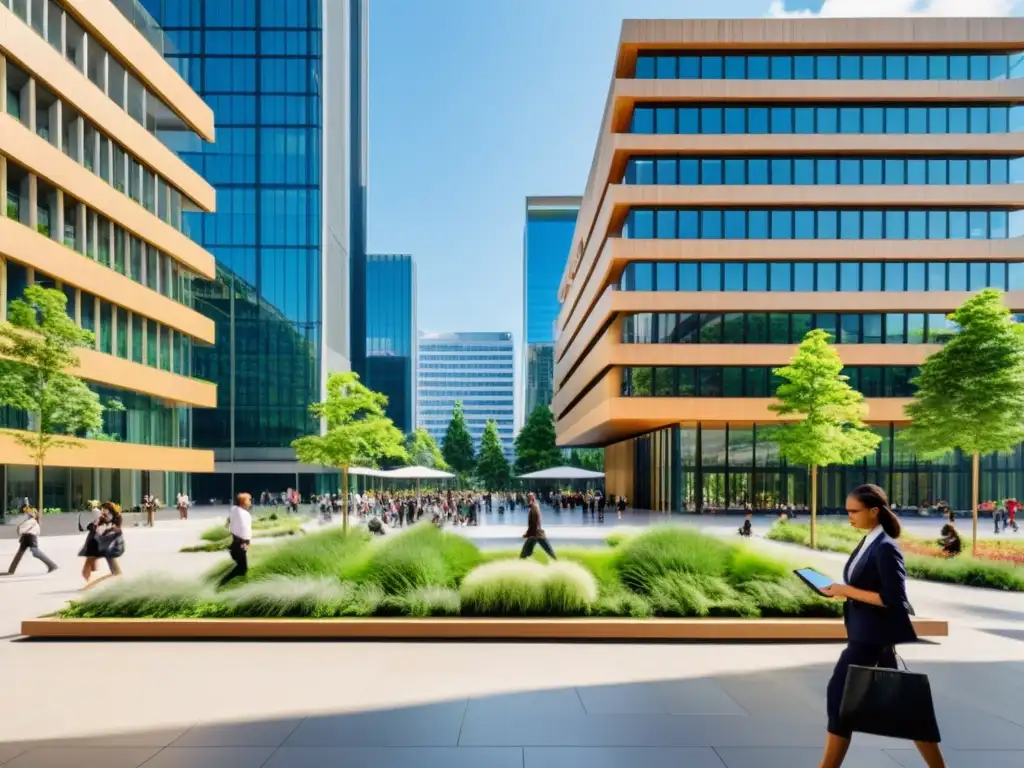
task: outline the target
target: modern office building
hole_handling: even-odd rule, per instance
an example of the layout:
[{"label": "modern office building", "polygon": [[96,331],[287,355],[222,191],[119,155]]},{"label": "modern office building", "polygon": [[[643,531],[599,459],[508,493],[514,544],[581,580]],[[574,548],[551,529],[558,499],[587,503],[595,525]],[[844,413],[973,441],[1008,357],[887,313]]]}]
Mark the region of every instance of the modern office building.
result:
[{"label": "modern office building", "polygon": [[403,433],[411,432],[416,426],[416,389],[415,376],[418,345],[416,314],[416,279],[415,264],[411,255],[373,254],[366,257],[366,357],[364,382],[372,389],[388,396],[387,414]]},{"label": "modern office building", "polygon": [[417,426],[425,428],[441,446],[456,401],[462,402],[467,425],[477,450],[487,422],[492,419],[496,421],[500,438],[508,457],[513,455],[515,417],[514,398],[514,350],[512,334],[505,332],[463,332],[459,333],[421,333],[419,337]]},{"label": "modern office building", "polygon": [[195,349],[195,372],[218,384],[218,408],[194,418],[194,444],[215,450],[216,473],[193,478],[196,498],[229,498],[236,490],[279,491],[296,484],[305,495],[335,485],[335,472],[298,463],[290,444],[296,438],[320,429],[307,407],[322,398],[328,372],[349,369],[365,344],[365,325],[360,308],[365,292],[365,249],[367,0],[225,0],[219,3],[190,0],[141,0],[166,32],[173,46],[166,56],[218,115],[218,142],[208,147],[182,141],[174,145],[181,157],[218,189],[217,213],[186,217],[191,234],[217,258],[216,278],[196,284],[196,307],[217,323],[217,344]]},{"label": "modern office building", "polygon": [[[813,327],[831,332],[853,384],[866,395],[869,422],[884,439],[876,455],[854,466],[827,468],[820,479],[823,508],[841,509],[847,489],[868,479],[887,488],[893,501],[907,506],[944,499],[959,509],[970,508],[970,462],[959,455],[925,463],[897,442],[915,371],[948,328],[947,314],[983,286],[1002,288],[1012,311],[1024,311],[1024,105],[1024,19],[877,19],[625,21],[622,29],[608,101],[563,283],[556,354],[554,408],[560,445],[605,445],[608,492],[627,495],[635,506],[667,510],[809,502],[805,468],[785,465],[764,429],[772,424],[773,368],[788,363],[797,342]],[[982,498],[1024,495],[1024,452],[983,460]]]},{"label": "modern office building", "polygon": [[558,289],[567,262],[581,198],[562,196],[532,196],[526,198],[523,258],[523,312],[524,316],[522,370],[523,393],[519,415],[519,427],[538,405],[550,405],[553,393],[555,324],[559,312]]},{"label": "modern office building", "polygon": [[[109,0],[0,0],[0,198],[6,204],[0,222],[0,318],[5,318],[9,303],[33,283],[64,290],[68,314],[82,327],[95,332],[95,348],[81,350],[79,373],[103,399],[119,398],[126,410],[106,413],[104,429],[115,440],[83,440],[85,448],[57,448],[47,458],[44,506],[74,510],[90,499],[112,499],[129,507],[149,492],[166,501],[189,488],[189,473],[213,470],[213,453],[191,447],[192,408],[216,405],[216,385],[192,376],[192,345],[215,343],[215,324],[193,308],[193,279],[214,277],[214,256],[187,236],[184,217],[215,208],[215,190],[173,153],[166,136],[188,136],[197,142],[214,140],[214,113],[163,58],[161,31],[151,25],[143,31],[124,17]],[[4,504],[23,497],[37,500],[34,462],[9,433],[0,436]],[[33,428],[26,414],[4,408],[0,422],[7,429]]]}]

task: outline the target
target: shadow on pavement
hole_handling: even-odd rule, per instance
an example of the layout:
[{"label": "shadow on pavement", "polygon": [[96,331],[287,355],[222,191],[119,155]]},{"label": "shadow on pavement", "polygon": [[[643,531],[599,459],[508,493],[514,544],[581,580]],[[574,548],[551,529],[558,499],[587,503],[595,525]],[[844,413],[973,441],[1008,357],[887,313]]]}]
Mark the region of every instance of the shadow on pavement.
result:
[{"label": "shadow on pavement", "polygon": [[[275,717],[233,721],[207,716],[214,699],[231,697],[229,669],[211,670],[209,690],[196,691],[188,709],[144,732],[111,727],[119,711],[146,705],[154,693],[143,684],[122,681],[110,710],[99,710],[83,698],[81,737],[42,742],[10,741],[0,744],[0,764],[7,768],[200,768],[321,768],[635,768],[814,768],[824,736],[824,688],[832,666],[816,664],[796,668],[603,685],[557,687],[474,697],[445,697],[389,707],[307,713],[282,706]],[[973,663],[912,663],[912,669],[930,674],[950,768],[1009,768],[1024,765],[1024,713],[1019,706],[1024,667],[1011,662]],[[918,768],[921,764],[910,744],[871,736],[857,736],[847,768]],[[293,686],[318,686],[317,681],[298,664]],[[271,707],[282,693],[268,686],[265,705]]]}]

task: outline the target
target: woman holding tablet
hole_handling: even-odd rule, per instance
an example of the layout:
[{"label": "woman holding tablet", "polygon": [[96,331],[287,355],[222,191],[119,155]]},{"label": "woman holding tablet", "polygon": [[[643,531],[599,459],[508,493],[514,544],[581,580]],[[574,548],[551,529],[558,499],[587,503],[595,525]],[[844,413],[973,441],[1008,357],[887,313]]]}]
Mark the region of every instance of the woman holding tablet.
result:
[{"label": "woman holding tablet", "polygon": [[[840,768],[850,746],[851,732],[843,726],[839,716],[848,669],[852,665],[897,669],[894,645],[916,641],[917,637],[910,618],[912,611],[907,596],[904,557],[895,541],[901,534],[900,522],[891,510],[885,492],[877,486],[868,484],[857,487],[847,496],[846,507],[850,524],[866,534],[848,560],[844,570],[844,584],[835,583],[821,590],[828,596],[845,600],[844,617],[849,643],[839,658],[827,688],[828,731],[820,768]],[[915,742],[927,768],[944,768],[945,764],[938,743]]]}]

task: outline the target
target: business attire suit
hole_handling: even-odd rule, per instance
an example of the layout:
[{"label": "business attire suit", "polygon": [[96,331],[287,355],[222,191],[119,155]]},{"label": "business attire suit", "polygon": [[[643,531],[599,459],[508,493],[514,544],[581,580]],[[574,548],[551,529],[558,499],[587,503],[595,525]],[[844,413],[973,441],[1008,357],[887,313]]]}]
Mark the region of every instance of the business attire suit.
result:
[{"label": "business attire suit", "polygon": [[851,555],[844,570],[845,583],[855,588],[880,594],[885,608],[850,599],[844,602],[844,620],[848,637],[848,645],[839,658],[827,688],[828,732],[848,739],[851,733],[840,721],[839,714],[849,665],[870,666],[897,669],[894,645],[916,641],[917,637],[910,618],[913,612],[907,597],[905,564],[902,552],[891,537],[880,530],[866,536]]}]

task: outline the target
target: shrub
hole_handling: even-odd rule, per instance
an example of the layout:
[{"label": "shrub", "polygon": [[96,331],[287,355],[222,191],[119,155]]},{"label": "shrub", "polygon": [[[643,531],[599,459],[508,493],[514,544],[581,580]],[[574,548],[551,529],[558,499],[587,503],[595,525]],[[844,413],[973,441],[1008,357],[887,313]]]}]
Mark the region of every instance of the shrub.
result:
[{"label": "shrub", "polygon": [[587,613],[590,607],[598,598],[598,585],[592,574],[578,563],[558,562],[545,565],[529,560],[502,560],[481,565],[469,573],[462,582],[460,590],[463,614],[492,615],[579,615]]},{"label": "shrub", "polygon": [[619,546],[623,543],[636,535],[635,533],[623,531],[614,531],[605,538],[605,543],[610,547],[614,548]]},{"label": "shrub", "polygon": [[433,586],[414,589],[404,594],[386,597],[378,612],[406,616],[420,617],[443,616],[454,616],[460,613],[461,604],[459,592],[453,589],[442,587]]},{"label": "shrub", "polygon": [[732,616],[755,617],[761,615],[758,607],[750,597],[737,591],[723,578],[709,575],[676,572],[660,575],[652,582],[650,599],[656,611],[661,615],[674,616]]},{"label": "shrub", "polygon": [[378,589],[370,585],[357,585],[350,582],[341,582],[332,576],[297,578],[276,576],[243,584],[236,589],[223,593],[222,600],[229,615],[272,618],[286,617],[325,618],[343,616],[370,616],[375,612],[383,597]]},{"label": "shrub", "polygon": [[224,526],[218,525],[205,529],[200,536],[201,540],[208,542],[216,542],[224,540],[228,540],[231,538],[231,534],[228,528]]},{"label": "shrub", "polygon": [[[371,535],[363,529],[351,529],[347,534],[339,528],[331,528],[287,541],[277,546],[269,548],[253,557],[248,576],[249,581],[267,578],[271,576],[312,577],[331,575],[338,575],[345,565],[356,559],[367,546]],[[230,565],[226,563],[207,577],[227,569]]]},{"label": "shrub", "polygon": [[723,575],[730,558],[731,545],[697,532],[676,527],[662,526],[631,538],[618,547],[618,572],[623,583],[635,591],[650,595],[655,578],[666,574],[683,573],[719,576]]},{"label": "shrub", "polygon": [[157,574],[150,574],[139,578],[129,579],[113,579],[97,587],[81,600],[70,603],[61,615],[77,618],[165,618],[194,617],[216,615],[220,612],[216,596],[210,587],[200,582]]},{"label": "shrub", "polygon": [[640,618],[648,618],[654,615],[654,610],[649,601],[644,596],[620,587],[614,591],[603,593],[592,608],[592,614],[602,616]]},{"label": "shrub", "polygon": [[[848,554],[852,552],[863,537],[863,533],[843,524],[827,522],[818,522],[818,548],[822,550],[839,552]],[[767,538],[771,540],[808,546],[810,545],[810,524],[787,522],[785,523],[775,523],[768,532]]]},{"label": "shrub", "polygon": [[933,581],[1011,591],[1024,591],[1024,571],[1010,563],[978,559],[966,554],[951,558],[910,555],[905,559],[908,576]]},{"label": "shrub", "polygon": [[349,573],[358,580],[371,580],[377,582],[388,595],[399,595],[421,587],[438,586],[454,588],[482,558],[476,546],[465,537],[440,531],[436,526],[426,522],[387,537],[371,547],[368,559],[353,566]]},{"label": "shrub", "polygon": [[789,577],[780,582],[764,581],[750,581],[737,587],[739,592],[749,597],[758,607],[763,617],[769,618],[796,617],[794,616],[829,618],[842,615],[842,603],[817,596],[795,577]]},{"label": "shrub", "polygon": [[758,552],[747,546],[734,546],[732,554],[728,564],[728,573],[731,583],[740,584],[752,581],[765,581],[776,582],[781,581],[790,575],[790,571],[784,563],[770,558]]}]

